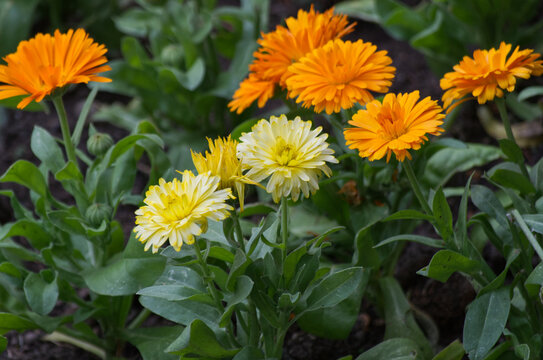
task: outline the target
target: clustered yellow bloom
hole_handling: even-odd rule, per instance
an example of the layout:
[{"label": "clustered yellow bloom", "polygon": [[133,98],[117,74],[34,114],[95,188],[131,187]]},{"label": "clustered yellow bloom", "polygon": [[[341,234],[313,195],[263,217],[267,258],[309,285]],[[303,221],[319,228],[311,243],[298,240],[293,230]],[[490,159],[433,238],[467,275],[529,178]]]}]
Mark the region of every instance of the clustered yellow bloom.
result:
[{"label": "clustered yellow bloom", "polygon": [[406,156],[411,159],[408,149],[419,149],[422,142],[428,140],[425,134],[438,135],[444,130],[440,126],[444,117],[443,110],[436,102],[427,97],[418,102],[420,96],[418,90],[408,94],[387,94],[382,101],[375,100],[367,104],[365,110],[359,110],[349,123],[355,127],[345,129],[344,133],[347,144],[350,148],[358,150],[361,157],[368,157],[370,161],[381,159],[386,153],[388,162],[393,152],[399,161],[403,161]]},{"label": "clustered yellow bloom", "polygon": [[477,98],[480,105],[497,97],[503,97],[504,90],[510,92],[514,90],[517,78],[528,79],[531,75],[540,76],[543,72],[543,61],[538,59],[541,54],[533,53],[532,49],[519,50],[518,45],[508,59],[507,55],[511,52],[512,45],[502,42],[498,49],[492,48],[488,50],[475,50],[472,58],[465,56],[461,62],[453,67],[454,71],[445,74],[440,83],[441,89],[446,90],[442,98],[444,105],[448,112],[461,103],[472,98]]},{"label": "clustered yellow bloom", "polygon": [[258,185],[258,184],[242,174],[242,166],[237,156],[237,149],[238,141],[232,140],[230,136],[226,138],[218,138],[214,140],[208,138],[209,151],[205,151],[205,156],[200,153],[196,153],[191,150],[193,162],[198,173],[203,174],[209,172],[213,175],[220,177],[219,189],[224,189],[228,188],[235,189],[236,194],[239,198],[240,208],[243,212],[245,184],[249,184]]},{"label": "clustered yellow bloom", "polygon": [[337,163],[338,161],[333,155],[334,151],[328,147],[327,134],[321,134],[322,127],[311,130],[312,121],[302,121],[299,116],[292,120],[288,120],[284,114],[279,117],[272,116],[269,121],[262,118],[253,128],[251,132],[242,134],[238,148],[238,156],[241,160],[244,168],[249,170],[246,175],[255,181],[259,182],[269,177],[266,190],[270,193],[277,204],[282,197],[292,196],[293,201],[297,201],[301,192],[306,197],[315,193],[318,188],[318,179],[323,172],[326,176],[331,176],[331,170],[326,163]]},{"label": "clustered yellow bloom", "polygon": [[17,108],[22,109],[33,101],[40,102],[46,96],[52,94],[55,89],[71,84],[86,83],[90,81],[107,82],[112,80],[97,75],[98,73],[110,70],[109,65],[103,65],[108,61],[104,55],[107,51],[106,47],[94,42],[83,29],[78,29],[74,32],[71,28],[67,33],[61,34],[59,30],[55,31],[54,36],[39,33],[33,38],[27,41],[23,41],[19,44],[16,52],[8,55],[4,59],[8,65],[0,65],[0,82],[5,84],[0,86],[0,99],[4,99],[22,95],[29,95],[19,102]]},{"label": "clustered yellow bloom", "polygon": [[235,111],[239,114],[256,101],[259,107],[263,107],[272,96],[277,85],[284,89],[286,88],[286,81],[290,75],[289,66],[313,50],[323,46],[331,40],[338,39],[353,31],[354,23],[349,25],[345,15],[334,15],[333,8],[323,13],[316,12],[312,6],[310,11],[299,10],[297,18],[289,17],[286,21],[286,27],[277,26],[275,31],[268,33],[262,34],[262,38],[258,40],[260,47],[254,54],[255,59],[249,68],[250,74],[240,85],[239,89],[233,94],[233,99],[228,105],[231,111]]},{"label": "clustered yellow bloom", "polygon": [[146,205],[139,208],[136,212],[136,226],[134,230],[136,237],[140,242],[145,243],[145,251],[151,247],[154,254],[168,239],[170,244],[176,251],[180,250],[183,243],[194,244],[194,237],[206,231],[209,219],[219,221],[228,217],[233,208],[224,201],[233,197],[230,188],[219,190],[220,178],[209,174],[200,174],[196,176],[190,171],[186,170],[182,173],[182,182],[175,178],[171,182],[167,182],[163,179],[159,179],[159,185],[151,186],[147,192],[144,201]]}]

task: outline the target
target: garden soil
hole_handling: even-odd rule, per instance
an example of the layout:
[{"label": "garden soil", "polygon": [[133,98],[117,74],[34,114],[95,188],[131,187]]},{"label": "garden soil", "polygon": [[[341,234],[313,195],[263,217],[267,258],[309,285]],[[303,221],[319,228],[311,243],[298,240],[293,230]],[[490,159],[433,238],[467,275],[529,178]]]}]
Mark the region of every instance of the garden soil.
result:
[{"label": "garden soil", "polygon": [[[475,298],[475,292],[467,280],[460,275],[454,274],[446,284],[417,275],[416,271],[428,264],[435,250],[426,246],[409,243],[405,248],[398,262],[396,276],[416,311],[421,311],[432,317],[438,328],[439,334],[427,334],[431,337],[436,337],[438,347],[442,348],[456,339],[462,339],[462,329],[466,307]],[[383,341],[385,323],[381,316],[370,303],[363,301],[359,317],[349,337],[344,340],[327,340],[304,332],[295,326],[289,332],[285,341],[284,359],[299,360],[333,360],[350,354],[355,357],[362,352]],[[422,97],[429,96],[438,100],[442,93],[439,87],[439,79],[431,72],[422,55],[414,50],[406,43],[394,40],[376,25],[359,21],[355,33],[350,35],[351,39],[361,39],[368,41],[389,52],[397,71],[391,92],[406,92],[420,90]],[[7,110],[0,114],[0,173],[4,173],[13,162],[21,158],[37,164],[36,159],[30,150],[30,137],[34,127],[39,125],[60,138],[60,131],[54,109],[47,114]],[[97,357],[70,345],[50,343],[41,339],[44,334],[39,331],[29,331],[21,334],[14,332],[7,333],[8,346],[6,351],[0,355],[0,360],[68,359],[89,360]],[[456,120],[454,130],[447,134],[467,142],[496,143],[488,137],[475,117],[473,110],[467,107]],[[65,96],[69,118],[73,127],[88,92],[84,86],[80,86]],[[271,23],[278,23],[286,14],[295,15],[297,8],[287,1],[278,1],[271,7]],[[116,217],[128,234],[134,223],[134,207],[121,207]],[[6,197],[0,197],[0,224],[13,221],[13,215]],[[485,249],[485,255],[497,272],[503,267],[503,260],[490,249]],[[22,188],[10,183],[0,185],[0,189],[14,189],[23,202],[29,204],[29,194]],[[127,134],[123,131],[107,125],[98,124],[98,128],[112,134],[116,141]],[[124,99],[106,94],[99,94],[94,106]],[[128,347],[122,356],[128,359],[140,359],[135,349]],[[59,185],[53,189],[56,197],[68,199],[68,197]],[[143,326],[149,326],[154,323],[164,324],[164,320],[151,316]],[[541,146],[527,154],[528,158],[537,159],[541,154]],[[429,236],[433,236],[433,229],[427,227],[418,230]],[[60,304],[56,311],[71,311]],[[458,183],[464,184],[465,176]],[[79,148],[84,149],[84,141]]]}]

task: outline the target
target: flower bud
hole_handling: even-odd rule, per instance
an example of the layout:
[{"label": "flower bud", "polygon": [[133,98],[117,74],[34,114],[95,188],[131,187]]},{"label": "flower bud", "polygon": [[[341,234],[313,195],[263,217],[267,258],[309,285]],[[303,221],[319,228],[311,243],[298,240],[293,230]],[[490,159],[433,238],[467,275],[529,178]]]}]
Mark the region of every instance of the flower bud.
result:
[{"label": "flower bud", "polygon": [[89,153],[96,156],[100,156],[106,153],[109,148],[113,145],[113,140],[110,135],[103,133],[96,133],[89,137],[87,144],[87,149]]},{"label": "flower bud", "polygon": [[174,66],[178,66],[183,60],[184,52],[183,47],[178,45],[171,44],[164,47],[161,52],[161,59],[164,64]]},{"label": "flower bud", "polygon": [[88,222],[94,227],[99,227],[103,220],[109,221],[112,214],[112,209],[110,205],[98,203],[95,203],[90,206],[87,209],[85,216]]}]

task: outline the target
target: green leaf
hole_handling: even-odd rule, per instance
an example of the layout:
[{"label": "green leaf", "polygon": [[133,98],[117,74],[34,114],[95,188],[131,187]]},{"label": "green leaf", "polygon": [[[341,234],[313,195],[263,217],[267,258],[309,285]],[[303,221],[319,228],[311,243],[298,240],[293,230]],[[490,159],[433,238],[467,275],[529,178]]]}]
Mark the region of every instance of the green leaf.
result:
[{"label": "green leaf", "polygon": [[167,352],[174,353],[181,356],[189,354],[198,355],[202,357],[214,359],[229,358],[235,355],[240,349],[227,349],[218,341],[216,334],[203,321],[196,319],[190,325],[186,327],[182,333],[166,350]]},{"label": "green leaf", "polygon": [[63,153],[52,135],[40,126],[35,126],[31,136],[31,149],[35,156],[54,174],[64,167],[65,162]]},{"label": "green leaf", "polygon": [[433,188],[444,185],[455,173],[466,171],[474,167],[483,165],[491,161],[498,159],[501,155],[500,149],[492,146],[475,144],[468,144],[467,148],[445,148],[435,153],[427,162],[423,180],[429,187]]},{"label": "green leaf", "polygon": [[514,142],[508,139],[501,139],[500,141],[499,139],[500,148],[508,159],[510,161],[518,164],[520,162],[524,162],[524,158],[521,150],[519,146]]},{"label": "green leaf", "polygon": [[436,248],[443,248],[445,244],[443,241],[444,240],[431,238],[425,236],[406,234],[401,234],[403,235],[398,235],[390,237],[380,242],[373,247],[379,247],[391,243],[398,241],[410,241],[415,242]]},{"label": "green leaf", "polygon": [[53,241],[53,239],[44,229],[43,225],[31,220],[23,219],[11,224],[5,224],[0,230],[0,239],[4,239],[8,237],[19,236],[26,238],[35,249],[39,250],[50,245]]},{"label": "green leaf", "polygon": [[55,178],[56,180],[61,181],[83,181],[83,176],[80,171],[76,164],[71,161],[68,161],[60,170],[55,173],[54,172]]},{"label": "green leaf", "polygon": [[433,216],[428,215],[416,210],[408,209],[404,209],[406,210],[401,210],[393,214],[382,220],[384,222],[395,220],[422,220],[431,221],[435,220]]},{"label": "green leaf", "polygon": [[469,274],[479,269],[480,267],[479,263],[451,250],[439,250],[432,258],[429,265],[418,271],[417,274],[429,277],[438,280],[445,283],[454,272],[459,271]]},{"label": "green leaf", "polygon": [[231,135],[232,139],[237,140],[239,140],[239,137],[244,133],[252,132],[251,131],[252,127],[257,124],[260,119],[254,118],[246,120],[245,121],[240,124],[239,124],[232,130]]},{"label": "green leaf", "polygon": [[11,330],[20,331],[35,329],[39,327],[33,322],[29,320],[14,314],[0,312],[0,334],[4,334]]},{"label": "green leaf", "polygon": [[509,287],[504,287],[486,294],[476,299],[470,304],[465,318],[463,338],[464,347],[472,360],[482,360],[497,342],[505,327],[509,314],[510,306]]},{"label": "green leaf", "polygon": [[28,0],[26,1],[2,1],[0,4],[0,57],[3,57],[8,54],[15,51],[19,42],[28,38],[33,24],[34,12],[39,1],[37,0]]},{"label": "green leaf", "polygon": [[7,347],[7,338],[3,336],[0,335],[0,355]]},{"label": "green leaf", "polygon": [[378,22],[379,17],[376,12],[374,2],[373,0],[352,0],[348,1],[343,1],[335,5],[335,13],[339,14],[343,14],[369,22]]},{"label": "green leaf", "polygon": [[54,277],[50,270],[45,270],[40,272],[40,274],[34,273],[29,273],[24,282],[24,291],[27,302],[32,310],[41,315],[47,315],[53,310],[59,295],[59,291],[56,274]]},{"label": "green leaf", "polygon": [[354,360],[422,360],[424,359],[419,348],[415,342],[407,338],[393,338],[382,342],[360,355]]},{"label": "green leaf", "polygon": [[132,295],[142,288],[152,285],[155,281],[162,273],[165,267],[166,262],[166,258],[143,250],[143,245],[135,239],[134,233],[132,233],[122,257],[110,264],[104,267],[91,270],[84,274],[85,281],[91,290],[101,295],[116,296]]},{"label": "green leaf", "polygon": [[525,88],[521,91],[518,93],[518,97],[516,98],[520,101],[523,101],[531,97],[543,95],[543,86],[531,86]]},{"label": "green leaf", "polygon": [[526,214],[522,216],[528,226],[530,227],[531,231],[536,232],[540,234],[543,234],[543,214]]},{"label": "green leaf", "polygon": [[448,204],[445,196],[441,187],[437,191],[434,196],[433,203],[433,209],[432,209],[440,235],[441,235],[447,244],[453,234],[452,221],[452,213]]},{"label": "green leaf", "polygon": [[365,270],[360,267],[351,267],[328,275],[313,287],[307,299],[307,308],[305,311],[315,310],[321,308],[333,307],[345,299],[353,293],[359,284],[363,281]]},{"label": "green leaf", "polygon": [[522,194],[529,194],[537,192],[535,188],[532,184],[525,176],[515,171],[510,170],[506,169],[497,169],[490,177],[491,180],[503,186],[517,190]]},{"label": "green leaf", "polygon": [[124,58],[129,65],[136,68],[142,68],[144,62],[148,61],[148,57],[146,52],[139,42],[136,38],[127,36],[121,39],[121,50]]},{"label": "green leaf", "polygon": [[525,285],[527,290],[531,296],[535,296],[539,294],[540,289],[543,284],[543,261],[536,266],[536,267],[530,274],[526,280]]},{"label": "green leaf", "polygon": [[238,277],[236,284],[236,288],[234,292],[227,302],[227,306],[224,313],[219,321],[219,326],[225,327],[227,323],[231,321],[231,316],[234,310],[236,305],[246,300],[250,294],[253,288],[254,282],[248,277],[244,275]]},{"label": "green leaf", "polygon": [[24,186],[32,190],[42,196],[46,196],[47,192],[47,186],[43,175],[35,165],[25,160],[18,160],[8,168],[8,169],[0,178],[0,182],[14,182]]},{"label": "green leaf", "polygon": [[265,357],[261,350],[255,347],[250,346],[246,346],[241,349],[232,360],[263,360],[266,358]]},{"label": "green leaf", "polygon": [[228,277],[227,286],[228,290],[234,291],[238,277],[244,274],[246,269],[252,262],[252,260],[246,256],[246,255],[242,250],[238,249],[236,252],[234,260]]},{"label": "green leaf", "polygon": [[484,287],[478,292],[477,297],[479,297],[486,293],[493,291],[499,288],[503,285],[507,275],[510,265],[517,259],[521,252],[519,249],[512,249],[508,255],[507,254],[507,259],[506,264],[504,268],[500,274],[492,280],[489,284]]},{"label": "green leaf", "polygon": [[464,348],[462,344],[459,340],[456,340],[450,344],[436,355],[432,360],[461,360],[463,357],[465,353]]},{"label": "green leaf", "polygon": [[132,329],[123,331],[123,338],[125,339],[136,347],[144,360],[177,360],[180,358],[176,355],[166,353],[165,350],[175,339],[179,337],[184,328],[180,326],[164,326],[162,327],[152,327]]}]

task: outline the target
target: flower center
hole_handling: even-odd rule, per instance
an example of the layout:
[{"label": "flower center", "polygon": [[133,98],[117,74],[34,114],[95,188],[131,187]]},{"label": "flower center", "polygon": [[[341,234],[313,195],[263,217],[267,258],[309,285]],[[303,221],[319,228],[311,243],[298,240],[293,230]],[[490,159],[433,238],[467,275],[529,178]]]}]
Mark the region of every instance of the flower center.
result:
[{"label": "flower center", "polygon": [[294,146],[290,144],[286,143],[286,142],[282,137],[278,137],[275,151],[276,157],[276,161],[279,165],[284,166],[288,166],[291,161],[295,159],[296,155],[296,150]]},{"label": "flower center", "polygon": [[381,136],[389,141],[392,140],[397,139],[403,135],[408,132],[408,127],[405,123],[403,118],[401,109],[397,106],[392,107],[384,105],[382,110],[378,116],[378,120],[381,125],[382,129]]},{"label": "flower center", "polygon": [[175,222],[183,219],[190,214],[191,210],[186,194],[181,196],[183,197],[171,196],[165,201],[166,205],[163,214],[164,218],[171,222]]}]

